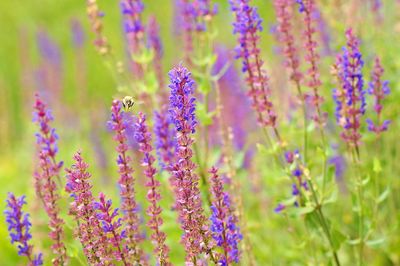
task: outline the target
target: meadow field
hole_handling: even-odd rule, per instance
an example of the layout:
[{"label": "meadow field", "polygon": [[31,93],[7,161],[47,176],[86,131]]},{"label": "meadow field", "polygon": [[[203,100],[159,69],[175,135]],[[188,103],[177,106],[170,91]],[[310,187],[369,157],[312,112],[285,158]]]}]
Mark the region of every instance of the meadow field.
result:
[{"label": "meadow field", "polygon": [[400,144],[399,140],[400,62],[400,0],[124,0],[116,1],[94,0],[30,1],[0,1],[0,199],[3,214],[0,220],[0,266],[27,265],[347,265],[400,265]]}]

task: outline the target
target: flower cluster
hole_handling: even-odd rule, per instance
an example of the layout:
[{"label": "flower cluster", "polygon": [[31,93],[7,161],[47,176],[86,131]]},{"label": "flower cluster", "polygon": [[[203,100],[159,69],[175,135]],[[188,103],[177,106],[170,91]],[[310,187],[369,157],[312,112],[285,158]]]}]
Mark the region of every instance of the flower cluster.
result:
[{"label": "flower cluster", "polygon": [[125,251],[122,247],[122,241],[126,236],[125,230],[121,230],[122,225],[121,222],[121,218],[118,218],[118,209],[112,210],[112,202],[110,199],[106,200],[104,193],[99,193],[99,201],[93,203],[93,208],[97,211],[96,218],[101,222],[101,226],[105,235],[107,239],[106,244],[112,251],[113,257],[118,261],[122,261],[125,266],[128,265],[125,256]]},{"label": "flower cluster", "polygon": [[160,164],[163,169],[167,169],[174,161],[175,152],[176,148],[175,131],[172,125],[170,115],[166,112],[155,112],[154,116],[155,124],[154,122],[155,144],[156,150],[158,158]]},{"label": "flower cluster", "polygon": [[[124,30],[126,35],[127,43],[129,52],[132,57],[139,54],[143,51],[145,43],[144,42],[144,36],[145,28],[142,22],[141,16],[144,10],[144,3],[140,0],[121,0],[120,4],[123,17]],[[133,62],[133,71],[136,76],[142,77],[143,71],[142,67],[138,62]]]},{"label": "flower cluster", "polygon": [[151,144],[151,135],[146,124],[146,117],[143,113],[139,113],[137,123],[135,124],[136,130],[135,138],[139,144],[139,150],[143,155],[141,163],[144,168],[144,175],[148,178],[146,185],[148,188],[147,198],[150,204],[146,212],[150,217],[150,219],[147,224],[153,232],[150,238],[154,241],[155,251],[157,255],[157,262],[161,265],[170,265],[168,256],[169,250],[165,243],[166,238],[166,234],[160,230],[163,223],[161,216],[162,210],[159,204],[161,197],[159,192],[160,182],[154,178],[157,171],[154,167],[155,158],[151,154],[153,148]]},{"label": "flower cluster", "polygon": [[309,67],[307,72],[309,79],[306,84],[313,90],[313,94],[308,97],[311,104],[315,109],[317,113],[312,117],[317,123],[321,125],[325,122],[321,112],[321,106],[323,99],[319,92],[319,88],[321,85],[320,75],[318,67],[318,62],[320,58],[317,49],[317,42],[315,39],[315,34],[317,31],[315,27],[315,17],[314,15],[317,9],[316,8],[314,0],[303,0],[302,6],[303,5],[302,9],[304,14],[304,20],[305,28],[304,35],[306,39],[305,44],[306,53],[305,60],[309,63]]},{"label": "flower cluster", "polygon": [[78,222],[78,227],[76,233],[83,247],[84,254],[87,258],[89,263],[94,264],[99,264],[100,262],[109,261],[110,257],[108,250],[107,251],[106,239],[105,235],[101,229],[98,218],[96,216],[94,206],[93,207],[94,198],[91,191],[92,186],[89,181],[91,174],[87,171],[88,167],[88,164],[84,162],[80,152],[79,152],[74,155],[75,164],[70,169],[66,169],[67,175],[67,181],[65,189],[71,196],[74,199],[70,206],[69,214],[73,216]]},{"label": "flower cluster", "polygon": [[116,149],[118,153],[117,162],[119,169],[120,178],[118,182],[120,186],[120,196],[122,201],[121,205],[121,209],[123,213],[123,220],[127,236],[126,243],[129,252],[127,255],[129,261],[131,256],[136,263],[143,263],[144,256],[142,251],[138,246],[142,239],[139,230],[140,219],[138,213],[138,207],[135,198],[135,188],[134,190],[135,180],[133,177],[133,170],[130,164],[132,161],[131,157],[127,154],[128,150],[127,138],[125,133],[126,127],[123,122],[123,118],[122,105],[120,101],[115,100],[112,105],[111,112],[111,122],[110,120],[111,129],[115,132],[114,139],[118,144]]},{"label": "flower cluster", "polygon": [[[148,45],[154,52],[155,53],[153,63],[154,71],[155,71],[159,87],[160,88],[164,88],[165,83],[164,78],[164,73],[162,65],[162,61],[164,50],[163,52],[163,47],[159,31],[159,25],[156,19],[153,15],[149,20],[148,25],[147,32],[148,40],[147,38]],[[162,91],[162,96],[167,95],[163,89]],[[163,101],[166,96],[161,98]]]},{"label": "flower cluster", "polygon": [[58,138],[53,127],[51,128],[50,123],[53,119],[50,111],[37,95],[34,107],[34,120],[39,126],[39,133],[36,135],[39,148],[39,169],[34,173],[36,193],[42,201],[46,212],[49,218],[49,225],[50,231],[49,236],[54,242],[52,248],[57,257],[54,259],[54,263],[58,265],[63,265],[67,263],[67,258],[66,249],[63,240],[63,226],[64,222],[59,213],[58,201],[60,197],[57,191],[57,185],[54,179],[59,178],[60,169],[62,166],[62,162],[57,163],[55,158],[57,151],[56,141]]},{"label": "flower cluster", "polygon": [[341,135],[348,145],[357,148],[361,137],[360,131],[361,122],[360,120],[362,115],[364,115],[366,106],[364,85],[362,72],[362,68],[364,64],[359,46],[359,40],[355,37],[351,28],[346,31],[347,43],[347,47],[343,47],[343,53],[337,56],[336,68],[340,86],[339,88],[334,90],[334,99],[337,105],[336,110],[336,116],[338,124],[343,128]]},{"label": "flower cluster", "polygon": [[239,247],[238,249],[239,243],[242,238],[239,228],[237,225],[237,218],[235,217],[231,208],[231,202],[230,195],[226,192],[224,192],[223,184],[221,178],[218,174],[218,170],[214,167],[210,169],[211,177],[211,193],[213,197],[211,209],[212,213],[210,218],[211,222],[211,228],[212,236],[216,242],[217,245],[223,249],[223,254],[220,255],[219,261],[220,265],[229,265],[233,263],[238,263],[240,258]]},{"label": "flower cluster", "polygon": [[387,130],[389,125],[391,121],[389,120],[385,120],[381,123],[382,102],[386,95],[390,94],[390,89],[387,81],[382,81],[382,77],[384,70],[378,57],[376,57],[372,74],[372,80],[369,84],[368,93],[374,97],[374,104],[373,108],[377,115],[377,122],[375,123],[370,119],[366,120],[368,124],[368,130],[374,132],[378,135],[383,132]]},{"label": "flower cluster", "polygon": [[[284,155],[286,163],[287,163],[289,171],[289,175],[292,180],[292,196],[298,198],[294,203],[294,207],[299,207],[302,203],[304,192],[309,191],[307,180],[304,180],[304,166],[301,161],[301,157],[298,149],[293,151],[286,151]],[[287,206],[281,203],[275,208],[275,212],[278,213],[284,210]]]},{"label": "flower cluster", "polygon": [[263,62],[260,57],[260,49],[258,48],[259,36],[258,32],[262,31],[261,21],[262,21],[258,14],[257,9],[249,5],[249,0],[230,0],[231,8],[235,15],[235,22],[233,23],[234,33],[239,35],[238,39],[239,45],[237,49],[237,58],[241,58],[243,66],[242,71],[247,73],[247,83],[250,88],[249,95],[252,100],[252,104],[257,114],[258,121],[260,125],[265,126],[276,127],[276,115],[270,97],[270,91],[267,76],[262,68]]},{"label": "flower cluster", "polygon": [[18,243],[18,255],[27,257],[29,261],[28,265],[33,266],[38,266],[43,265],[42,253],[39,253],[33,256],[33,246],[27,242],[32,238],[30,231],[31,224],[29,220],[29,214],[23,212],[22,208],[25,203],[26,205],[25,196],[22,196],[18,198],[13,194],[9,192],[7,202],[7,208],[5,212],[6,218],[6,222],[8,225],[8,229],[12,244],[14,243]]},{"label": "flower cluster", "polygon": [[87,15],[88,15],[92,31],[94,32],[96,36],[94,42],[94,44],[97,50],[101,55],[105,55],[109,53],[110,51],[110,47],[107,39],[104,35],[103,30],[103,25],[102,18],[104,15],[104,13],[100,11],[98,6],[97,4],[97,0],[87,0]]},{"label": "flower cluster", "polygon": [[194,83],[191,78],[191,74],[185,67],[178,66],[169,72],[171,93],[170,100],[170,113],[177,132],[176,134],[178,150],[177,151],[177,161],[171,168],[173,185],[176,199],[175,204],[179,217],[179,221],[183,230],[182,242],[185,246],[187,263],[192,263],[196,264],[197,258],[203,252],[207,254],[215,261],[210,244],[210,233],[207,224],[207,218],[205,217],[200,195],[199,184],[199,179],[194,170],[196,167],[192,160],[193,152],[191,147],[194,141],[191,135],[195,132],[196,120],[194,112],[195,112],[194,97],[192,96],[194,92]]},{"label": "flower cluster", "polygon": [[47,156],[53,165],[52,167],[54,171],[58,173],[62,166],[64,162],[57,162],[56,157],[58,150],[57,144],[58,136],[56,133],[55,128],[52,128],[50,124],[53,120],[53,117],[50,110],[45,102],[44,103],[37,93],[36,94],[36,98],[34,106],[33,120],[39,127],[39,131],[36,135],[38,148]]},{"label": "flower cluster", "polygon": [[204,31],[206,30],[207,22],[209,22],[212,18],[212,17],[216,15],[218,11],[218,8],[216,4],[212,5],[210,0],[194,0],[191,5],[192,5],[192,14],[194,18],[195,24],[195,29],[198,31]]},{"label": "flower cluster", "polygon": [[274,2],[278,24],[278,36],[281,43],[284,47],[283,52],[286,58],[286,65],[291,71],[290,78],[299,86],[301,80],[303,76],[299,69],[299,57],[298,52],[295,46],[292,26],[291,21],[292,15],[293,17],[291,6],[292,8],[291,0],[275,0]]}]

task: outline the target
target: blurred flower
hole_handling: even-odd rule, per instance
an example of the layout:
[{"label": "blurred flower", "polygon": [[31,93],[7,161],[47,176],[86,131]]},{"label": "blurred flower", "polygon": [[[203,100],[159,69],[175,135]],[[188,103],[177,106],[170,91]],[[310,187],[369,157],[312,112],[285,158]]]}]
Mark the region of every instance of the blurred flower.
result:
[{"label": "blurred flower", "polygon": [[18,255],[27,257],[29,261],[28,265],[33,266],[38,266],[43,265],[42,253],[39,253],[33,256],[33,246],[29,245],[28,241],[32,238],[30,231],[31,224],[29,220],[29,214],[23,212],[22,208],[25,203],[26,205],[25,196],[22,196],[18,198],[12,193],[9,193],[6,201],[7,203],[7,208],[4,212],[6,216],[6,222],[8,225],[8,229],[12,244],[14,243],[18,243]]},{"label": "blurred flower", "polygon": [[328,163],[334,166],[335,170],[335,174],[336,178],[341,179],[343,178],[344,173],[346,169],[346,162],[344,157],[340,155],[333,155],[328,161]]},{"label": "blurred flower", "polygon": [[162,65],[162,60],[164,52],[163,49],[163,45],[160,36],[160,27],[155,17],[156,16],[151,16],[148,23],[147,34],[147,38],[148,47],[154,50],[155,55],[153,61],[153,65],[156,75],[158,83],[158,86],[161,90],[162,99],[166,102],[163,103],[166,104],[167,102],[167,97],[168,93],[164,88],[165,83],[164,78],[164,73]]},{"label": "blurred flower", "polygon": [[85,41],[85,35],[84,30],[81,23],[78,19],[73,19],[70,24],[71,26],[72,37],[73,45],[77,48],[82,48]]},{"label": "blurred flower", "polygon": [[176,128],[177,150],[177,162],[170,168],[173,175],[172,180],[176,197],[175,204],[183,232],[182,241],[186,251],[186,263],[194,263],[199,255],[204,252],[214,259],[210,242],[211,238],[203,208],[202,207],[201,196],[199,188],[199,179],[194,170],[196,167],[192,160],[193,152],[191,147],[194,141],[192,135],[195,131],[196,122],[195,113],[194,82],[191,77],[191,73],[185,68],[181,66],[177,66],[169,72],[171,93],[170,100],[170,110],[171,118]]},{"label": "blurred flower", "polygon": [[[145,47],[144,36],[145,32],[145,28],[142,22],[142,18],[141,17],[144,10],[144,3],[140,0],[121,0],[120,4],[123,17],[123,21],[124,31],[126,36],[129,54],[131,58],[138,55],[142,53],[142,52]],[[132,65],[133,70],[133,74],[137,77],[142,78],[144,73],[141,64],[133,60]]]},{"label": "blurred flower", "polygon": [[258,32],[262,31],[261,21],[262,21],[258,14],[257,9],[249,5],[249,0],[229,0],[231,8],[235,15],[235,22],[233,23],[234,33],[239,35],[238,39],[237,58],[241,58],[243,66],[242,71],[248,74],[246,80],[250,88],[249,95],[252,100],[252,105],[257,114],[258,121],[261,126],[269,126],[275,129],[276,125],[276,115],[271,101],[270,100],[270,91],[267,76],[262,68],[263,62],[260,58],[260,50],[258,47],[259,37]]},{"label": "blurred flower", "polygon": [[370,119],[366,120],[368,124],[368,130],[374,132],[378,135],[383,132],[387,130],[389,125],[391,121],[389,120],[385,120],[381,123],[381,114],[383,106],[382,103],[386,95],[390,94],[390,89],[388,85],[388,81],[382,81],[382,77],[384,72],[384,70],[378,57],[375,58],[374,66],[372,74],[372,80],[369,84],[368,93],[374,97],[374,110],[377,115],[377,122],[375,123]]},{"label": "blurred flower", "polygon": [[136,132],[135,137],[139,145],[139,150],[143,156],[141,163],[144,168],[144,175],[148,178],[146,185],[148,188],[147,198],[150,204],[146,212],[150,217],[150,218],[147,224],[152,231],[151,238],[155,247],[154,251],[157,253],[157,263],[160,265],[170,265],[169,258],[169,248],[165,245],[166,235],[161,229],[164,220],[161,217],[162,209],[159,204],[161,196],[159,192],[160,182],[154,178],[158,170],[153,166],[155,159],[151,154],[153,148],[151,144],[151,135],[146,124],[146,117],[143,113],[139,113],[137,123],[135,124]]},{"label": "blurred flower", "polygon": [[82,245],[84,254],[87,258],[89,263],[94,264],[110,260],[110,255],[107,249],[107,238],[101,229],[99,221],[95,213],[94,204],[93,206],[94,198],[91,191],[92,187],[89,181],[91,177],[90,173],[87,170],[89,166],[83,160],[79,151],[74,156],[75,165],[74,163],[70,169],[66,169],[67,175],[67,182],[65,188],[66,192],[68,192],[74,200],[70,205],[69,214],[73,216],[78,222],[77,235]]},{"label": "blurred flower", "polygon": [[164,169],[168,169],[175,161],[176,140],[175,139],[175,130],[172,126],[172,122],[170,116],[168,112],[155,112],[154,117],[155,122],[154,123],[155,142],[156,150],[159,162],[163,170]]},{"label": "blurred flower", "polygon": [[313,91],[312,95],[307,95],[307,99],[314,108],[316,112],[312,116],[312,118],[317,124],[322,125],[325,123],[325,119],[326,115],[322,114],[321,105],[324,101],[323,97],[319,94],[319,89],[321,85],[320,74],[318,64],[320,57],[318,50],[318,44],[315,38],[315,34],[317,31],[315,27],[316,19],[314,15],[317,9],[316,5],[314,0],[302,0],[302,12],[304,15],[304,23],[305,27],[304,36],[306,37],[305,44],[306,53],[305,58],[309,65],[306,76],[309,78],[307,84]]},{"label": "blurred flower", "polygon": [[299,69],[299,57],[294,40],[293,31],[291,21],[293,15],[292,12],[292,4],[291,0],[274,0],[274,2],[276,13],[278,25],[277,26],[277,32],[278,38],[284,48],[283,49],[284,56],[287,58],[285,63],[286,67],[290,69],[291,73],[290,75],[290,79],[300,86],[300,82],[303,76]]},{"label": "blurred flower", "polygon": [[240,256],[239,247],[238,249],[239,243],[242,238],[239,228],[237,225],[237,219],[233,214],[231,207],[231,202],[230,195],[226,192],[224,190],[222,181],[218,174],[218,170],[214,167],[210,169],[211,177],[211,193],[213,197],[211,208],[211,224],[210,228],[214,239],[217,245],[223,249],[223,253],[220,254],[219,261],[220,265],[228,265],[234,263],[239,263]]},{"label": "blurred flower", "polygon": [[123,121],[122,103],[115,99],[112,104],[110,125],[115,134],[114,139],[118,145],[116,149],[118,153],[117,162],[119,170],[120,178],[118,182],[120,186],[121,208],[123,215],[124,229],[127,235],[126,242],[127,248],[130,252],[126,255],[129,262],[131,259],[137,263],[143,263],[144,257],[143,251],[139,248],[139,244],[142,240],[139,228],[140,221],[137,204],[135,197],[135,188],[134,190],[135,180],[133,177],[133,170],[130,165],[132,161],[131,157],[127,154],[128,150],[127,138],[125,133],[126,129],[126,126]]},{"label": "blurred flower", "polygon": [[347,47],[343,47],[343,52],[337,56],[336,68],[340,87],[333,91],[333,96],[337,105],[336,112],[337,123],[343,128],[341,135],[345,142],[349,145],[358,149],[359,142],[361,138],[360,129],[361,124],[360,121],[362,115],[364,115],[366,106],[364,85],[363,81],[362,68],[364,64],[359,46],[359,40],[354,36],[351,28],[346,31],[347,43]]},{"label": "blurred flower", "polygon": [[95,37],[94,44],[97,50],[101,55],[105,55],[109,53],[111,49],[108,43],[108,41],[103,32],[103,25],[102,18],[104,15],[104,13],[100,11],[98,6],[97,4],[97,0],[87,0],[87,14],[89,18],[91,28],[93,32],[96,36]]}]

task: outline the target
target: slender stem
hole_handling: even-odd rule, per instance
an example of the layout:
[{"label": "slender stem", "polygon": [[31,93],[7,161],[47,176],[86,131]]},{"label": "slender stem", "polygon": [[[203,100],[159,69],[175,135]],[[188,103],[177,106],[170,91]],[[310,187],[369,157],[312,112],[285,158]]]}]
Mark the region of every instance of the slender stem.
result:
[{"label": "slender stem", "polygon": [[320,219],[319,220],[321,225],[330,245],[332,254],[334,258],[335,264],[338,266],[340,266],[340,262],[338,258],[337,252],[335,250],[330,232],[327,222],[322,210],[322,205],[319,203],[316,192],[310,179],[308,179],[308,183],[311,190],[314,201],[316,205],[316,210],[318,215]]}]

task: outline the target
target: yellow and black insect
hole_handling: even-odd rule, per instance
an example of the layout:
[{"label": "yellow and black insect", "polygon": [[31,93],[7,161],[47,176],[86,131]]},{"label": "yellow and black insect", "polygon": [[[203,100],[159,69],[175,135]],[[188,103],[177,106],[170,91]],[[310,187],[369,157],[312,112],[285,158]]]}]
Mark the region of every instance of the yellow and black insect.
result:
[{"label": "yellow and black insect", "polygon": [[134,105],[135,103],[133,99],[133,97],[129,96],[125,96],[122,101],[123,106],[125,110],[126,111],[130,111]]}]

